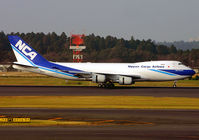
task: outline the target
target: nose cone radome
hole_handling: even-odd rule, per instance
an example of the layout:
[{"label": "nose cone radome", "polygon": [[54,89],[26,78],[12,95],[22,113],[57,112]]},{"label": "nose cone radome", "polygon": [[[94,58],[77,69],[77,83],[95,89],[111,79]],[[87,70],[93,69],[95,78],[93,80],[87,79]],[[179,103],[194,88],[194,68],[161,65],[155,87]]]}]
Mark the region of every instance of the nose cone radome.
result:
[{"label": "nose cone radome", "polygon": [[197,73],[193,70],[191,71],[193,71],[192,75],[196,74]]},{"label": "nose cone radome", "polygon": [[190,71],[189,69],[189,75],[191,76],[197,73],[195,71],[191,69]]}]

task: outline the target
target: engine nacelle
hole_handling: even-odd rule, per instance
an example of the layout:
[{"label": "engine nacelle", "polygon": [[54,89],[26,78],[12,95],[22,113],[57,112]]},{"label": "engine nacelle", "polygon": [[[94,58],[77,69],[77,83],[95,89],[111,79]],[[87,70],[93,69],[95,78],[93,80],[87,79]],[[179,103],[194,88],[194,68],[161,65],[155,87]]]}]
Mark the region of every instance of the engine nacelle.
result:
[{"label": "engine nacelle", "polygon": [[133,78],[131,77],[123,76],[119,76],[119,84],[122,85],[130,85],[134,83]]},{"label": "engine nacelle", "polygon": [[106,82],[106,76],[101,74],[93,74],[92,77],[92,81],[96,83],[102,83]]}]

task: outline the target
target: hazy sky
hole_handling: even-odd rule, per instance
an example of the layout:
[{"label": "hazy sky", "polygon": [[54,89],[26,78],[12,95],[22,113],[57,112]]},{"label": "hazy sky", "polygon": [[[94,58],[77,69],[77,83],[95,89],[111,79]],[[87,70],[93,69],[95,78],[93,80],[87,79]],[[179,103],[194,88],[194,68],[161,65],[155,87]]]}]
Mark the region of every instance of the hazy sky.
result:
[{"label": "hazy sky", "polygon": [[104,36],[111,35],[120,38],[130,39],[131,36],[137,39],[150,39],[158,41],[190,40],[192,39],[199,40],[199,0],[0,0],[0,31],[4,31],[5,33],[16,32],[43,32],[47,33],[53,31],[59,34],[64,31],[69,36],[71,32],[76,33],[82,33],[89,34],[93,33],[96,35]]}]

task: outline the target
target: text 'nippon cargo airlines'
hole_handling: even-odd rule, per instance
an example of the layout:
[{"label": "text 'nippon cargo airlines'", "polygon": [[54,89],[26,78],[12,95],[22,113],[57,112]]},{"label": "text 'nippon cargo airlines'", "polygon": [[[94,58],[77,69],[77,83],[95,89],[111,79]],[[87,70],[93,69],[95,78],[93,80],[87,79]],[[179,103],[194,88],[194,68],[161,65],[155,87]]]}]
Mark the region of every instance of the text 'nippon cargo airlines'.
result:
[{"label": "text 'nippon cargo airlines'", "polygon": [[[184,65],[178,61],[154,61],[134,63],[70,63],[52,62],[48,61],[39,54],[24,41],[20,37],[11,35],[8,38],[17,60],[18,61],[13,63],[13,68],[28,71],[55,77],[70,80],[79,80],[92,81],[98,84],[99,87],[114,87],[114,83],[118,83],[121,85],[128,85],[133,84],[138,81],[173,81],[183,79],[190,77],[196,73],[190,68]],[[174,81],[174,87],[176,86]]]}]

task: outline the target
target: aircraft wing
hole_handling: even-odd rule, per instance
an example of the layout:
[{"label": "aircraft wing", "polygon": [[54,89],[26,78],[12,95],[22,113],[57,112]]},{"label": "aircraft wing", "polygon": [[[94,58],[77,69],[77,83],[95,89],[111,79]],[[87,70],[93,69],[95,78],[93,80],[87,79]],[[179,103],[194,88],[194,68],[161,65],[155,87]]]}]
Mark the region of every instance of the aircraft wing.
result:
[{"label": "aircraft wing", "polygon": [[119,74],[115,73],[117,74],[104,73],[97,73],[100,74],[109,75],[113,76],[111,75],[119,76],[123,76],[132,77],[134,79],[140,79],[142,77],[138,75],[131,75]]},{"label": "aircraft wing", "polygon": [[76,71],[61,71],[64,72],[74,74],[76,76],[80,78],[87,78],[92,77],[92,73],[90,72]]},{"label": "aircraft wing", "polygon": [[[86,72],[72,71],[68,71],[66,72],[73,73],[74,73],[74,75],[80,78],[85,78],[92,77],[93,72]],[[94,74],[99,74],[113,76],[119,76],[117,75],[123,76],[132,77],[134,79],[139,79],[142,77],[138,75],[132,75],[118,74],[104,73],[96,73]]]}]

